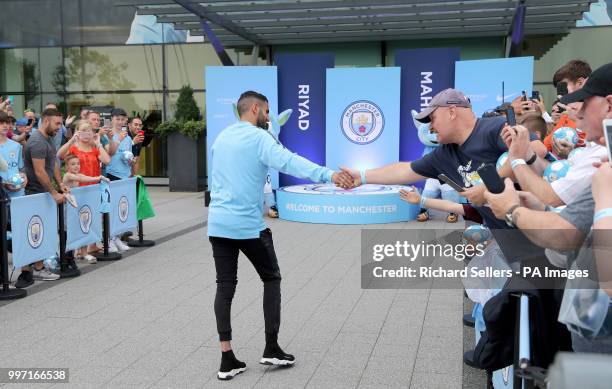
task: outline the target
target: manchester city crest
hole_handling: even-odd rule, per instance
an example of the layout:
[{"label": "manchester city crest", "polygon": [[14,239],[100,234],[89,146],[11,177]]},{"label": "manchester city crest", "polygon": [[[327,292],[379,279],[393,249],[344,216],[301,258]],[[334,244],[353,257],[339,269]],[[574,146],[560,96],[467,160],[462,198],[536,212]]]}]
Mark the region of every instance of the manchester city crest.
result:
[{"label": "manchester city crest", "polygon": [[375,141],[381,134],[384,128],[384,116],[378,105],[366,100],[360,100],[352,103],[343,111],[341,121],[341,128],[344,134],[351,142],[364,145]]},{"label": "manchester city crest", "polygon": [[36,249],[42,245],[44,234],[44,226],[42,220],[38,215],[33,215],[28,224],[28,228],[27,233],[29,243],[32,248]]},{"label": "manchester city crest", "polygon": [[92,221],[92,213],[90,207],[87,205],[85,205],[80,208],[79,213],[79,219],[81,231],[85,234],[89,234]]},{"label": "manchester city crest", "polygon": [[129,204],[128,200],[126,196],[122,196],[119,201],[118,205],[119,219],[124,224],[127,220],[129,212]]}]

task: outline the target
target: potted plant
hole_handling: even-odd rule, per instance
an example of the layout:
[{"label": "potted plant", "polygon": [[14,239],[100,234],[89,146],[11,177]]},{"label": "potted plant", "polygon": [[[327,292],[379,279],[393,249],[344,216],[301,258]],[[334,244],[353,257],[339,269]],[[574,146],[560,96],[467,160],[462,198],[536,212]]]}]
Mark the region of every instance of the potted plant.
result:
[{"label": "potted plant", "polygon": [[154,131],[161,136],[167,137],[168,165],[168,171],[170,191],[203,191],[206,184],[206,157],[205,136],[206,132],[205,122],[201,119],[201,115],[193,96],[193,91],[191,87],[185,85],[180,91],[176,106],[176,111],[173,119],[160,123]]}]

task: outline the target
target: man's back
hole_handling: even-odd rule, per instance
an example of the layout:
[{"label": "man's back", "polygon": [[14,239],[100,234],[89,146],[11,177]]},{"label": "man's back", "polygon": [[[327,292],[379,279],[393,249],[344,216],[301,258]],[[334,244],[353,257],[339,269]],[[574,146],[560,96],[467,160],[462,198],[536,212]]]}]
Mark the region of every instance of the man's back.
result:
[{"label": "man's back", "polygon": [[247,122],[239,122],[222,131],[215,141],[211,149],[212,176],[211,181],[211,202],[209,206],[209,235],[244,239],[257,237],[251,236],[253,231],[258,232],[266,227],[262,218],[263,208],[263,189],[267,167],[260,161],[259,154],[260,145],[263,136],[271,136],[264,130],[258,128]]}]

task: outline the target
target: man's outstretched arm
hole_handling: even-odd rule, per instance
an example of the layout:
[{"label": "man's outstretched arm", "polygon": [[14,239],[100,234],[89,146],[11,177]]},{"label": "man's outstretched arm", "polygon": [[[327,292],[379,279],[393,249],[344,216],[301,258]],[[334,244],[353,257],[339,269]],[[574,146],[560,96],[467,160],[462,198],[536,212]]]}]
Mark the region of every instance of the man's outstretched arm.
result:
[{"label": "man's outstretched arm", "polygon": [[354,178],[356,186],[364,184],[362,177],[362,173],[365,175],[365,183],[376,184],[399,184],[397,185],[414,183],[427,178],[415,172],[414,171],[411,166],[411,162],[397,162],[379,168],[369,169],[363,171],[342,167],[343,171],[347,172]]}]

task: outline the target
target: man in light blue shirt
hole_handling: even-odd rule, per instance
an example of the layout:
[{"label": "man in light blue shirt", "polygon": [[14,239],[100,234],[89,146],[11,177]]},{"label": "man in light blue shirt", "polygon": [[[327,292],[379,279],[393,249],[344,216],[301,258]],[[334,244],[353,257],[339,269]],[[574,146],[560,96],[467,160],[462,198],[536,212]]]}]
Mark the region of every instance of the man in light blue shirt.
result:
[{"label": "man in light blue shirt", "polygon": [[105,147],[111,158],[110,162],[106,167],[106,176],[112,181],[130,178],[131,174],[131,161],[125,158],[125,151],[132,151],[132,139],[129,135],[126,125],[127,121],[127,113],[121,108],[114,108],[111,112],[111,129],[107,136],[109,140]]},{"label": "man in light blue shirt", "polygon": [[[4,119],[0,119],[0,157],[6,161],[8,168],[6,171],[0,170],[0,176],[2,179],[2,184],[9,197],[17,197],[25,195],[25,184],[27,183],[27,179],[23,171],[24,168],[23,153],[21,144],[12,140],[7,138],[8,128],[8,122],[5,122]],[[16,175],[20,175],[23,181],[22,185],[16,187],[10,183],[11,178]]]},{"label": "man in light blue shirt", "polygon": [[263,188],[269,167],[300,178],[307,178],[316,182],[333,182],[344,187],[350,187],[354,181],[348,174],[338,173],[313,163],[286,149],[266,130],[268,121],[269,107],[267,98],[256,92],[249,91],[242,94],[237,104],[240,121],[228,127],[219,134],[211,149],[212,176],[211,195],[208,218],[208,236],[212,245],[217,277],[217,291],[214,305],[222,354],[221,365],[218,374],[218,379],[227,380],[246,370],[246,364],[236,359],[231,348],[231,329],[230,310],[237,282],[237,261],[240,250],[252,262],[264,285],[263,301],[266,339],[266,345],[260,364],[289,366],[295,364],[295,358],[281,349],[277,342],[280,320],[280,285],[281,277],[270,230],[263,221]]},{"label": "man in light blue shirt", "polygon": [[[106,167],[106,177],[112,181],[120,180],[130,178],[132,171],[132,163],[133,159],[126,158],[126,152],[131,155],[132,145],[132,139],[129,135],[126,127],[127,121],[127,113],[122,108],[114,108],[111,112],[111,122],[112,128],[108,135],[110,142],[104,147],[111,157],[110,163]],[[118,237],[111,237],[109,244],[109,252],[120,252],[129,250],[131,248]]]}]

